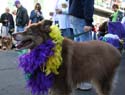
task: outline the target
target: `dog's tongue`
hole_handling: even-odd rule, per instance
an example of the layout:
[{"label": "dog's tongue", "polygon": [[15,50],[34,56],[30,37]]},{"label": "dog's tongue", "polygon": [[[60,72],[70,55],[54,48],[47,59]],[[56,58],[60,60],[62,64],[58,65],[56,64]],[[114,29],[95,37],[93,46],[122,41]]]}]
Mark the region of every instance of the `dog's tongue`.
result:
[{"label": "dog's tongue", "polygon": [[21,42],[18,42],[16,46],[16,48],[20,49],[23,45]]},{"label": "dog's tongue", "polygon": [[19,49],[24,48],[30,44],[31,42],[31,40],[26,40],[24,41],[20,41],[18,42],[16,47]]}]

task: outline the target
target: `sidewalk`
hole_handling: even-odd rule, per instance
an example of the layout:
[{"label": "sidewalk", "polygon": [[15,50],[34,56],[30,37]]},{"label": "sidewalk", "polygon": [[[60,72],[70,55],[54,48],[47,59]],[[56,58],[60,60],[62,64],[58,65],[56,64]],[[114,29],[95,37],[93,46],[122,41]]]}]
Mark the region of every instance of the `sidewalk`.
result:
[{"label": "sidewalk", "polygon": [[117,81],[119,82],[116,83],[116,87],[113,91],[113,94],[111,95],[125,95],[125,51],[122,58],[122,60],[121,64],[118,70],[118,80]]},{"label": "sidewalk", "polygon": [[[23,75],[21,71],[19,70],[17,60],[17,56],[18,54],[14,51],[5,51],[7,52],[1,51],[0,54],[0,95],[31,95],[30,91],[26,90],[25,87],[25,80]],[[118,69],[118,72],[115,78],[115,88],[113,90],[113,94],[111,95],[125,95],[125,51],[122,58],[122,61]],[[92,91],[84,91],[76,90],[76,95],[98,95],[96,94],[94,89],[90,90]]]}]

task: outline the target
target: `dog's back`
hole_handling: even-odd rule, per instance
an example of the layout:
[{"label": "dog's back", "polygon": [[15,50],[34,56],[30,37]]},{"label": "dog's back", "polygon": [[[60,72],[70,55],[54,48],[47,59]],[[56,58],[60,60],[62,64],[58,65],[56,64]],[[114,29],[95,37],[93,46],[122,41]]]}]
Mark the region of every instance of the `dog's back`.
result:
[{"label": "dog's back", "polygon": [[[77,43],[75,44],[73,50],[72,62],[72,66],[75,66],[71,68],[73,72],[77,72],[79,74],[75,74],[73,78],[73,79],[77,78],[78,80],[78,76],[81,80],[81,81],[88,79],[93,78],[99,77],[99,74],[105,73],[109,74],[113,69],[114,71],[117,66],[118,66],[120,62],[121,56],[120,52],[114,47],[109,44],[99,41],[89,41],[91,42]],[[85,76],[87,77],[82,77],[83,74]],[[80,72],[82,72],[82,76],[81,74],[80,76]],[[80,81],[80,80],[78,81],[79,83]],[[76,65],[77,64],[79,65]]]},{"label": "dog's back", "polygon": [[[99,95],[109,95],[109,93],[111,89],[112,80],[116,69],[120,63],[121,58],[121,54],[120,53],[116,48],[109,44],[104,42],[98,41],[91,41],[79,43],[66,39],[64,39],[63,46],[62,56],[63,58],[63,64],[60,70],[60,74],[56,79],[56,85],[54,86],[62,86],[61,88],[63,91],[65,87],[65,89],[67,92],[71,90],[69,87],[73,88],[78,84],[84,81],[91,81],[95,83],[99,90]],[[64,88],[62,87],[64,86]],[[102,93],[104,94],[101,94]]]}]

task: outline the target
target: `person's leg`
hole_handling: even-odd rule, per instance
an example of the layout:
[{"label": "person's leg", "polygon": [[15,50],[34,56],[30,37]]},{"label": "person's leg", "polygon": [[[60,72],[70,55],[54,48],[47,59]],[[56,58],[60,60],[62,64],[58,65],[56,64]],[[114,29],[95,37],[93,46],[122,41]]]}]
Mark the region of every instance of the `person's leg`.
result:
[{"label": "person's leg", "polygon": [[79,42],[85,41],[92,40],[92,32],[91,31],[85,32],[83,31],[83,27],[87,24],[86,23],[84,19],[77,18],[72,16],[70,18],[72,26],[73,26],[73,31],[74,35],[76,35],[82,33],[84,34],[82,34],[79,36],[75,37],[75,41],[81,41]]},{"label": "person's leg", "polygon": [[9,28],[7,26],[3,26],[1,27],[2,37],[2,49],[5,50],[7,49],[7,38],[10,36],[8,30],[9,32]]},{"label": "person's leg", "polygon": [[68,33],[67,29],[61,29],[61,32],[62,36],[67,37],[69,37],[69,33]]},{"label": "person's leg", "polygon": [[73,29],[71,27],[70,30],[71,39],[74,40],[74,36]]},{"label": "person's leg", "polygon": [[[83,34],[74,38],[75,41],[80,42],[87,41],[88,40],[92,40],[92,32],[91,31],[87,32],[85,32],[84,33],[83,28],[86,24],[84,19],[80,19],[72,16],[70,18],[72,26],[73,26],[73,31],[74,35],[76,35],[82,33],[83,33]],[[90,83],[86,82],[82,83],[78,85],[78,89],[85,90],[89,90],[93,87],[92,86]]]},{"label": "person's leg", "polygon": [[61,29],[62,35],[63,36],[68,38],[73,39],[73,30],[70,28],[66,28],[68,29]]},{"label": "person's leg", "polygon": [[70,16],[70,21],[73,28],[73,33],[75,37],[74,36],[74,41],[79,42],[80,41],[80,37],[78,35],[77,37],[75,36],[79,34],[79,30],[78,32],[77,27],[78,22],[77,24],[77,18],[76,18],[72,16]]},{"label": "person's leg", "polygon": [[94,40],[97,40],[97,32],[94,32]]},{"label": "person's leg", "polygon": [[1,28],[1,36],[4,37],[8,36],[8,28],[9,27],[3,26]]},{"label": "person's leg", "polygon": [[85,20],[83,19],[76,18],[76,22],[75,27],[76,27],[79,34],[82,33],[84,33],[79,36],[80,40],[80,42],[91,40],[92,40],[92,32],[91,31],[85,32],[83,29],[86,24]]}]

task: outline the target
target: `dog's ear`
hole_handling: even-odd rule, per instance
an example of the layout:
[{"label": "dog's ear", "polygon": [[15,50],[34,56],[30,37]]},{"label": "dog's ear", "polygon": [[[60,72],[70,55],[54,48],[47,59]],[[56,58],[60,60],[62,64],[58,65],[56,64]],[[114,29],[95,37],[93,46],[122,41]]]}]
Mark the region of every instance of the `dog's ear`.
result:
[{"label": "dog's ear", "polygon": [[45,26],[51,26],[52,25],[52,21],[50,20],[45,20],[43,21]]},{"label": "dog's ear", "polygon": [[50,20],[42,20],[41,25],[41,31],[50,32],[50,26],[52,25],[52,21]]}]

